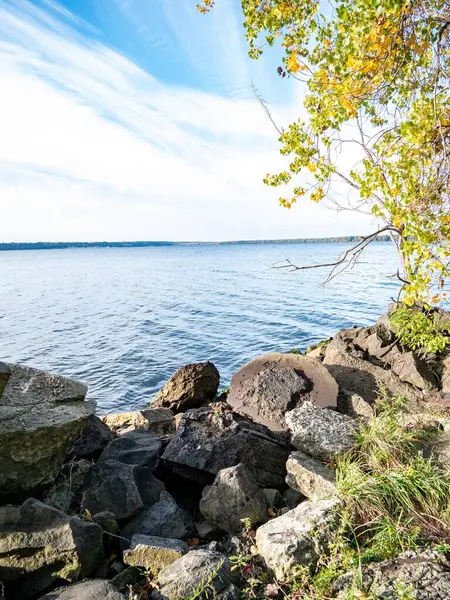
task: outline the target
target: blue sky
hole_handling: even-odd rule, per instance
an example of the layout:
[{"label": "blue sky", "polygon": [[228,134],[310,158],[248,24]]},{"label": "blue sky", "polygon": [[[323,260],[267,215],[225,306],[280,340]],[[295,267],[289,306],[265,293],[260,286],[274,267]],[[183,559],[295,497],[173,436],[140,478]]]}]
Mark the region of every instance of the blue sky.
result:
[{"label": "blue sky", "polygon": [[66,0],[63,4],[52,0],[3,0],[0,6],[0,157],[1,241],[86,240],[215,240],[304,237],[354,234],[367,231],[372,225],[369,219],[346,212],[339,215],[306,201],[289,212],[277,206],[278,191],[266,188],[261,181],[266,173],[282,169],[285,163],[278,150],[277,134],[253,96],[251,82],[261,89],[279,124],[285,126],[302,112],[301,90],[295,81],[277,77],[278,51],[274,50],[256,62],[248,59],[239,0],[217,0],[215,9],[204,17],[196,11],[195,0]]}]

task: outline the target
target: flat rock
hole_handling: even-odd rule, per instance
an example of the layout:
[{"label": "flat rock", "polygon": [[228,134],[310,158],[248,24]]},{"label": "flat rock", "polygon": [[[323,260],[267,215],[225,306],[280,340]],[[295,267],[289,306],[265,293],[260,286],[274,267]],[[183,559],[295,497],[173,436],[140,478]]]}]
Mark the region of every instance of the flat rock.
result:
[{"label": "flat rock", "polygon": [[142,535],[176,539],[188,539],[193,529],[193,522],[191,517],[185,510],[178,506],[172,497],[166,492],[162,492],[159,501],[155,503],[152,507],[141,512],[124,527],[121,532],[121,536],[131,542],[132,538],[135,534],[142,534]]},{"label": "flat rock", "polygon": [[106,446],[115,438],[114,434],[104,422],[98,417],[91,414],[88,418],[79,438],[73,442],[66,457],[66,461],[74,458],[97,459]]},{"label": "flat rock", "polygon": [[322,499],[338,495],[335,484],[336,480],[336,472],[321,461],[299,451],[296,451],[291,454],[287,462],[287,470],[286,483],[292,488],[310,499]]},{"label": "flat rock", "polygon": [[125,598],[108,580],[102,580],[96,579],[94,580],[86,580],[76,584],[66,587],[59,588],[41,597],[39,600],[125,600]]},{"label": "flat rock", "polygon": [[31,494],[33,490],[44,487],[55,479],[59,472],[67,451],[73,442],[78,438],[90,415],[94,413],[95,405],[84,400],[87,392],[87,387],[82,383],[31,368],[9,364],[10,376],[7,384],[0,399],[0,485],[0,502],[14,501]]},{"label": "flat rock", "polygon": [[161,597],[165,600],[178,600],[182,598],[190,598],[196,589],[203,585],[207,587],[208,596],[217,600],[237,600],[241,599],[241,593],[237,585],[238,581],[236,574],[232,572],[232,566],[229,560],[222,554],[208,550],[199,549],[188,553],[173,563],[159,574],[158,581],[160,585]]},{"label": "flat rock", "polygon": [[332,410],[318,407],[310,402],[286,414],[286,420],[292,435],[292,443],[295,448],[312,456],[325,459],[332,458],[354,446],[354,433],[357,423],[348,417]]},{"label": "flat rock", "polygon": [[339,503],[335,500],[322,500],[313,502],[307,501],[303,502],[295,508],[259,527],[256,533],[256,543],[259,554],[263,557],[268,566],[273,569],[278,580],[283,581],[293,575],[298,565],[304,565],[313,569],[316,565],[320,555],[326,553],[328,546],[328,539],[337,519],[336,510]]},{"label": "flat rock", "polygon": [[338,386],[328,370],[322,366],[321,362],[313,358],[293,353],[271,353],[252,360],[244,365],[231,379],[231,388],[226,401],[241,413],[250,415],[255,421],[263,424],[274,430],[281,430],[285,428],[284,416],[286,412],[300,406],[306,401],[310,401],[325,407],[337,407]]},{"label": "flat rock", "polygon": [[205,488],[200,503],[200,511],[207,521],[211,522],[221,529],[230,533],[240,533],[244,527],[242,519],[246,519],[252,527],[267,521],[268,517],[266,501],[263,492],[247,467],[241,464],[219,471],[213,484]]},{"label": "flat rock", "polygon": [[5,584],[7,600],[24,600],[33,597],[46,589],[54,582],[61,579],[72,582],[90,575],[99,564],[103,556],[102,530],[97,524],[76,518],[72,518],[62,512],[31,498],[18,507],[10,505],[0,507],[0,580]]},{"label": "flat rock", "polygon": [[220,381],[220,374],[214,365],[210,362],[187,364],[176,371],[164,386],[153,399],[151,403],[153,408],[168,408],[175,413],[183,412],[189,409],[198,407],[208,401],[212,401],[216,396]]},{"label": "flat rock", "polygon": [[222,469],[244,463],[249,469],[261,487],[283,487],[285,472],[285,464],[289,454],[289,448],[285,440],[267,428],[229,410],[214,409],[210,406],[188,411],[183,415],[176,433],[163,453],[163,459],[166,466],[186,478],[203,480],[204,483],[211,483],[211,474],[215,475]]},{"label": "flat rock", "polygon": [[175,432],[175,419],[173,414],[169,409],[163,408],[151,408],[135,411],[118,413],[107,415],[101,417],[102,421],[114,432],[118,435],[134,430],[141,430],[148,431],[157,436],[167,435]]},{"label": "flat rock", "polygon": [[111,441],[100,456],[99,462],[114,460],[129,465],[146,466],[153,470],[158,466],[162,447],[161,440],[157,437],[150,433],[145,431],[131,431]]},{"label": "flat rock", "polygon": [[130,549],[124,551],[123,556],[124,563],[132,566],[145,568],[155,574],[167,567],[179,558],[188,552],[188,546],[185,542],[175,539],[135,534],[132,538]]},{"label": "flat rock", "polygon": [[420,359],[412,352],[407,352],[398,356],[392,366],[393,373],[396,374],[401,381],[408,383],[421,390],[431,390],[437,388],[437,382],[436,378],[425,362]]}]

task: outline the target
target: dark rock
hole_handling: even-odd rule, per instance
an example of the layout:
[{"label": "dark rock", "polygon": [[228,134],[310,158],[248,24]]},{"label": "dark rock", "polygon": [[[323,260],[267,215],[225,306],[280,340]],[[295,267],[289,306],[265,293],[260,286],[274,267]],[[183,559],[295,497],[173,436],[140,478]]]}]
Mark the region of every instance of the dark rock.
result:
[{"label": "dark rock", "polygon": [[71,518],[62,512],[31,498],[18,507],[10,505],[0,507],[0,580],[5,584],[7,600],[24,600],[35,596],[46,589],[54,582],[61,579],[72,582],[90,575],[99,564],[103,556],[102,531],[98,525],[76,518]]},{"label": "dark rock", "polygon": [[231,571],[232,565],[226,557],[216,552],[200,549],[190,552],[170,565],[170,566],[160,573],[158,580],[161,587],[161,595],[163,600],[171,600],[191,597],[195,590],[207,582],[209,596],[218,600],[239,600],[241,596],[238,586],[238,579],[235,573]]},{"label": "dark rock", "polygon": [[189,514],[183,509],[179,507],[170,495],[166,492],[162,492],[160,496],[160,500],[151,507],[145,510],[139,514],[126,525],[121,532],[121,536],[131,542],[133,535],[138,534],[165,538],[182,539],[188,539],[193,530],[193,521]]},{"label": "dark rock", "polygon": [[133,431],[124,434],[110,442],[103,452],[100,457],[99,462],[114,460],[126,464],[131,465],[146,466],[153,470],[158,466],[162,445],[160,439],[152,434],[144,431]]},{"label": "dark rock", "polygon": [[133,535],[130,549],[124,551],[123,556],[124,563],[132,566],[144,568],[154,574],[158,573],[188,552],[188,546],[185,542],[175,539],[136,534]]},{"label": "dark rock", "polygon": [[220,376],[218,371],[214,365],[210,362],[189,364],[182,367],[172,376],[151,402],[152,408],[168,408],[176,413],[185,411],[191,408],[195,408],[215,398],[220,382]]},{"label": "dark rock", "polygon": [[269,488],[265,488],[262,490],[268,507],[272,507],[277,508],[281,507],[283,503],[283,498],[281,494],[277,489]]},{"label": "dark rock", "polygon": [[83,491],[88,481],[90,472],[93,467],[93,463],[84,459],[76,461],[72,461],[64,465],[60,474],[50,488],[45,493],[42,497],[42,501],[46,504],[64,512],[69,514],[72,511],[79,512]]},{"label": "dark rock", "polygon": [[244,527],[242,519],[247,519],[251,527],[267,521],[268,517],[266,501],[263,493],[248,468],[243,464],[242,464],[219,471],[213,484],[205,488],[200,504],[200,510],[205,519],[227,532],[238,533],[242,531]]},{"label": "dark rock", "polygon": [[433,373],[428,367],[425,362],[420,359],[412,352],[407,352],[398,356],[392,367],[393,373],[397,375],[400,380],[410,384],[422,390],[427,390],[437,388],[437,381]]},{"label": "dark rock", "polygon": [[114,432],[119,435],[134,430],[141,430],[148,431],[156,436],[167,435],[175,432],[175,421],[173,413],[169,409],[163,408],[154,408],[136,411],[112,414],[101,417],[103,422]]},{"label": "dark rock", "polygon": [[11,372],[8,383],[1,397],[0,408],[0,502],[17,501],[52,482],[58,474],[67,451],[70,446],[80,433],[95,408],[92,403],[84,401],[87,390],[86,386],[78,382],[34,369],[16,365],[8,365]]},{"label": "dark rock", "polygon": [[297,491],[293,489],[286,489],[283,494],[283,498],[288,507],[292,509],[299,505],[304,499],[305,501],[305,496]]},{"label": "dark rock", "polygon": [[149,468],[145,467],[137,467],[134,473],[135,480],[143,502],[145,507],[149,507],[158,502],[162,491],[165,491],[165,487],[164,483],[155,477]]},{"label": "dark rock", "polygon": [[94,580],[88,580],[66,587],[59,588],[41,597],[39,600],[125,600],[125,598],[109,581],[96,579]]},{"label": "dark rock", "polygon": [[230,391],[227,401],[232,407],[274,430],[281,430],[285,428],[284,416],[286,412],[300,406],[306,401],[311,401],[320,406],[337,407],[338,386],[326,368],[317,360],[306,356],[295,354],[272,353],[257,358],[245,364],[232,378]]},{"label": "dark rock", "polygon": [[0,399],[1,397],[10,377],[10,368],[4,363],[0,362]]},{"label": "dark rock", "polygon": [[261,487],[283,487],[285,472],[285,464],[289,454],[289,448],[285,441],[267,428],[231,411],[222,410],[219,405],[216,410],[211,407],[206,407],[189,411],[183,416],[175,436],[164,451],[163,458],[166,466],[189,479],[203,479],[205,484],[212,482],[209,474],[216,475],[220,470],[242,463],[246,464]]},{"label": "dark rock", "polygon": [[105,447],[114,439],[114,435],[107,425],[97,416],[91,415],[87,420],[79,438],[74,442],[69,450],[66,459],[76,458],[97,459]]},{"label": "dark rock", "polygon": [[336,484],[336,472],[319,460],[298,451],[291,454],[287,462],[287,472],[286,483],[291,487],[310,499],[322,499],[337,495]]},{"label": "dark rock", "polygon": [[[124,593],[128,592],[130,587],[145,583],[145,576],[141,569],[133,567],[127,567],[122,571],[111,579],[110,583],[119,591]],[[128,600],[132,600],[129,597]]]}]

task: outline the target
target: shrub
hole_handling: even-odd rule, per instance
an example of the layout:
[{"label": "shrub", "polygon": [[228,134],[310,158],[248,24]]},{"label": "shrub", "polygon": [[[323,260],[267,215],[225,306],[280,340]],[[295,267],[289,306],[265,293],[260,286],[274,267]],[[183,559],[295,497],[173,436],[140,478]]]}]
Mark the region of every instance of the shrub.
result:
[{"label": "shrub", "polygon": [[439,323],[436,313],[417,311],[411,308],[401,307],[396,310],[390,317],[390,322],[395,329],[398,338],[401,344],[412,350],[417,350],[425,352],[436,353],[442,352],[450,341],[448,333],[448,326],[443,326]]}]

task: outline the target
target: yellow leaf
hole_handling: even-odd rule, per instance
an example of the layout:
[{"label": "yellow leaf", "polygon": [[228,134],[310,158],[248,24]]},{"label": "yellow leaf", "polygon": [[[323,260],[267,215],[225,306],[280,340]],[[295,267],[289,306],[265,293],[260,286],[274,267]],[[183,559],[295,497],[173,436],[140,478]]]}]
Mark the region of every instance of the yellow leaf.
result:
[{"label": "yellow leaf", "polygon": [[294,73],[298,72],[300,68],[300,66],[297,60],[297,53],[294,51],[289,57],[287,64],[287,66],[288,70]]}]

